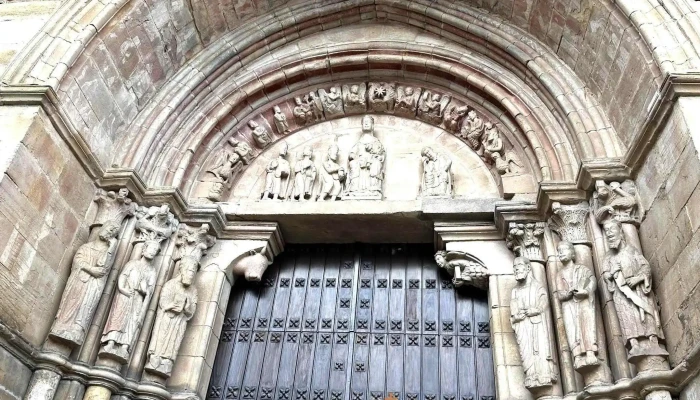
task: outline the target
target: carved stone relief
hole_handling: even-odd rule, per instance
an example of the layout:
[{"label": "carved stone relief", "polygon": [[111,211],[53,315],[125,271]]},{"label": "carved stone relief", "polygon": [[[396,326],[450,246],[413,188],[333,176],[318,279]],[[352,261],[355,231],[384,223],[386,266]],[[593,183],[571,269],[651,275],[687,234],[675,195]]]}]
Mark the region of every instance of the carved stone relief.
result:
[{"label": "carved stone relief", "polygon": [[456,288],[464,285],[471,286],[484,290],[488,290],[488,282],[489,276],[488,269],[484,266],[482,262],[470,254],[459,251],[437,251],[434,257],[437,264],[440,268],[445,269],[453,278],[453,283]]},{"label": "carved stone relief", "polygon": [[296,200],[307,200],[312,199],[312,194],[317,175],[317,170],[313,158],[313,152],[312,148],[307,146],[299,156],[294,166],[294,181],[292,191],[291,199]]},{"label": "carved stone relief", "polygon": [[628,243],[623,233],[621,223],[613,218],[607,220],[602,226],[609,250],[604,257],[603,276],[606,281],[608,291],[612,293],[613,300],[628,351],[628,360],[633,363],[637,363],[646,356],[656,356],[667,357],[668,353],[659,344],[664,338],[660,320],[658,307],[652,287],[652,278],[651,269],[648,262],[638,249]]},{"label": "carved stone relief", "polygon": [[395,108],[396,92],[395,84],[391,83],[378,83],[374,82],[369,84],[368,97],[369,111],[374,112],[386,112],[393,113]]},{"label": "carved stone relief", "polygon": [[507,246],[518,256],[525,257],[532,261],[543,263],[544,259],[541,249],[541,242],[544,234],[545,222],[517,223],[510,223],[506,241]]},{"label": "carved stone relief", "polygon": [[399,86],[397,90],[395,109],[395,114],[404,117],[416,117],[418,103],[423,89],[410,86]]},{"label": "carved stone relief", "polygon": [[265,188],[261,198],[264,200],[272,199],[274,200],[286,198],[289,185],[291,170],[291,166],[287,160],[288,148],[287,144],[284,143],[277,158],[278,159],[271,160],[266,169],[266,173]]},{"label": "carved stone relief", "polygon": [[301,97],[295,97],[294,101],[296,106],[293,109],[293,114],[297,124],[300,126],[303,126],[312,122],[314,114],[311,110],[311,106],[304,101],[303,101]]},{"label": "carved stone relief", "polygon": [[124,219],[130,216],[133,216],[137,206],[132,200],[128,198],[129,190],[125,188],[121,188],[118,192],[97,189],[95,194],[94,201],[99,207],[94,222],[91,226],[101,226],[105,224],[109,221],[113,221],[119,227]]},{"label": "carved stone relief", "polygon": [[243,165],[248,165],[252,157],[252,150],[247,143],[230,138],[224,148],[219,153],[211,167],[206,171],[214,176],[214,181],[208,193],[208,198],[213,201],[220,201],[224,190],[229,187],[232,181],[233,175],[241,169]]},{"label": "carved stone relief", "polygon": [[417,112],[417,117],[422,120],[429,123],[439,125],[442,121],[445,110],[450,100],[449,96],[431,92],[430,90],[424,90],[419,100]]},{"label": "carved stone relief", "polygon": [[464,105],[460,105],[453,102],[453,103],[449,105],[445,111],[443,119],[443,124],[445,129],[453,133],[459,132],[462,125],[463,121],[467,114],[469,110],[468,106]]},{"label": "carved stone relief", "polygon": [[250,120],[248,123],[249,128],[252,130],[252,135],[254,140],[256,144],[259,148],[263,149],[267,146],[272,142],[272,138],[270,134],[265,127],[261,126],[254,120]]},{"label": "carved stone relief", "polygon": [[622,182],[612,182],[608,184],[601,180],[596,181],[593,204],[594,214],[598,223],[602,223],[611,218],[623,223],[632,223],[638,225],[644,217],[644,210],[640,205],[640,201],[634,181],[629,179]]},{"label": "carved stone relief", "polygon": [[452,195],[453,189],[452,162],[446,155],[437,152],[429,147],[424,147],[421,152],[423,168],[423,177],[421,185],[421,192],[423,196],[439,196],[448,197]]},{"label": "carved stone relief", "polygon": [[544,287],[532,274],[532,268],[529,260],[523,257],[519,257],[514,260],[514,275],[517,282],[511,293],[511,324],[514,329],[525,375],[524,385],[532,391],[552,386],[558,380],[558,376],[551,348],[551,341],[547,319],[547,311],[549,307],[549,298]]},{"label": "carved stone relief", "polygon": [[367,112],[366,89],[366,84],[363,82],[349,85],[343,85],[342,93],[343,92],[344,109],[347,114],[355,114]]},{"label": "carved stone relief", "polygon": [[278,134],[281,135],[291,132],[287,118],[285,114],[281,110],[280,106],[274,106],[273,109],[274,114],[273,115],[275,126]]},{"label": "carved stone relief", "polygon": [[67,282],[56,318],[49,334],[53,338],[63,340],[74,346],[82,345],[100,299],[106,282],[107,276],[112,268],[121,222],[117,223],[117,219],[109,219],[100,229],[97,238],[80,246],[74,257],[70,275]]},{"label": "carved stone relief", "polygon": [[556,297],[562,305],[563,320],[567,339],[574,361],[574,368],[580,372],[600,364],[598,357],[598,344],[595,297],[597,285],[595,276],[589,267],[577,263],[575,249],[571,243],[563,241],[558,244],[558,257],[562,264],[562,268],[557,272],[555,286]]},{"label": "carved stone relief", "polygon": [[383,190],[385,151],[383,144],[374,135],[374,119],[370,116],[365,116],[362,120],[362,135],[359,140],[351,150],[348,158],[349,162],[349,167],[348,184],[343,199],[381,199]]},{"label": "carved stone relief", "polygon": [[323,110],[327,118],[329,118],[346,115],[343,106],[343,100],[340,86],[332,86],[327,93],[325,89],[319,89],[319,95],[321,99]]},{"label": "carved stone relief", "polygon": [[339,149],[337,145],[331,145],[323,161],[320,176],[321,188],[317,200],[324,200],[328,199],[333,200],[340,200],[341,193],[343,192],[347,174],[346,169],[339,164],[338,163]]},{"label": "carved stone relief", "polygon": [[251,251],[248,255],[237,262],[232,269],[232,273],[236,275],[242,275],[247,281],[259,282],[262,278],[262,276],[268,267],[272,264],[272,260],[270,260],[261,252]]}]

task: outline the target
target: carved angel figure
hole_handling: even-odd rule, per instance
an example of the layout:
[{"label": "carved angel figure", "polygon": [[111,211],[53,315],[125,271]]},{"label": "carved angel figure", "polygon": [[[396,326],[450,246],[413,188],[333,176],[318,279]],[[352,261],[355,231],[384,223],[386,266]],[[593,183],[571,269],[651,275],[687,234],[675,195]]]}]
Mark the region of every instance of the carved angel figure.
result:
[{"label": "carved angel figure", "polygon": [[321,172],[321,189],[316,201],[326,200],[329,195],[331,200],[339,200],[346,177],[346,172],[344,168],[338,164],[338,157],[339,149],[337,145],[331,145],[328,149],[327,155],[323,162]]},{"label": "carved angel figure", "polygon": [[293,110],[293,114],[295,118],[296,122],[299,126],[303,126],[313,121],[313,113],[310,106],[301,99],[301,97],[295,97],[295,106]]},{"label": "carved angel figure", "polygon": [[607,283],[607,287],[613,297],[613,302],[628,349],[628,361],[634,363],[644,356],[668,356],[668,352],[659,346],[659,341],[664,339],[657,303],[652,288],[652,275],[649,263],[637,248],[628,244],[622,230],[621,223],[615,219],[609,219],[602,225],[609,250],[604,257],[604,271],[603,276]]},{"label": "carved angel figure", "polygon": [[410,86],[399,86],[397,90],[395,109],[395,114],[404,117],[414,117],[416,114],[418,102],[421,94],[421,90]]},{"label": "carved angel figure", "polygon": [[274,106],[273,108],[274,116],[273,114],[274,122],[278,134],[282,135],[290,132],[289,124],[288,124],[286,115],[282,112],[280,106]]},{"label": "carved angel figure", "polygon": [[148,359],[145,366],[145,370],[154,374],[160,375],[166,378],[170,376],[184,335],[187,324],[194,314],[197,306],[197,289],[193,283],[199,264],[197,259],[189,256],[183,258],[179,264],[179,273],[163,285],[159,300],[157,313],[152,335],[147,353]]},{"label": "carved angel figure", "polygon": [[613,218],[622,223],[640,223],[644,216],[644,211],[639,198],[634,181],[628,179],[621,183],[617,182],[611,182],[608,186],[603,180],[598,180],[595,185],[596,191],[594,194],[594,204],[595,216],[598,223],[602,223],[608,219]]},{"label": "carved angel figure", "polygon": [[237,141],[233,138],[230,138],[227,143],[231,148],[227,147],[221,150],[211,167],[207,172],[215,176],[215,180],[208,194],[208,198],[213,201],[220,201],[224,190],[230,186],[234,173],[240,169],[242,165],[248,165],[252,155],[252,150],[247,143]]},{"label": "carved angel figure", "polygon": [[346,113],[348,114],[363,113],[367,111],[366,96],[366,85],[364,82],[359,84],[343,85],[344,107]]},{"label": "carved angel figure", "polygon": [[452,105],[448,106],[444,114],[443,123],[447,130],[453,133],[460,131],[461,126],[464,119],[468,111],[468,107],[465,105],[450,104]]},{"label": "carved angel figure", "polygon": [[343,107],[343,102],[340,87],[336,86],[332,86],[327,93],[324,89],[319,89],[319,93],[325,114],[327,118],[332,118],[337,116],[341,116],[345,114]]},{"label": "carved angel figure", "polygon": [[373,82],[369,84],[368,96],[369,106],[369,110],[373,112],[394,112],[396,92],[395,84],[382,82],[382,83]]},{"label": "carved angel figure", "polygon": [[530,261],[523,257],[519,257],[514,260],[514,272],[516,284],[511,293],[511,324],[514,329],[525,375],[524,385],[529,389],[535,389],[550,386],[557,381],[558,377],[551,350],[551,341],[549,331],[548,313],[549,305],[548,294],[541,283],[532,274]]},{"label": "carved angel figure", "polygon": [[456,251],[437,251],[434,257],[436,262],[439,267],[445,269],[453,278],[454,287],[459,287],[465,285],[472,286],[487,291],[489,275],[488,270],[479,259],[467,253]]},{"label": "carved angel figure", "polygon": [[274,200],[286,198],[291,170],[291,166],[287,160],[288,146],[286,141],[280,151],[278,158],[270,161],[266,169],[266,175],[265,188],[262,196],[262,200],[272,199]]},{"label": "carved angel figure", "polygon": [[252,130],[252,135],[255,142],[258,147],[262,149],[271,143],[273,137],[269,133],[265,127],[261,126],[254,120],[250,120],[248,123],[249,128]]},{"label": "carved angel figure", "polygon": [[143,245],[142,254],[139,259],[129,261],[124,267],[118,278],[117,289],[103,333],[101,340],[102,345],[99,354],[108,357],[113,358],[123,365],[127,362],[135,339],[140,329],[155,286],[156,276],[156,270],[153,264],[154,259],[160,250],[160,242],[156,240],[148,240]]},{"label": "carved angel figure", "polygon": [[68,342],[75,346],[82,345],[106,283],[107,276],[112,269],[120,224],[115,221],[107,221],[100,229],[97,238],[80,246],[73,259],[71,273],[68,279],[54,323],[49,334],[52,338],[58,338]]},{"label": "carved angel figure", "polygon": [[442,96],[436,93],[432,93],[431,91],[425,90],[419,101],[417,115],[419,119],[432,124],[439,125],[442,121],[445,109],[450,101],[450,97],[446,95]]},{"label": "carved angel figure", "polygon": [[595,276],[589,267],[576,263],[576,254],[573,245],[563,240],[558,246],[558,257],[562,264],[562,268],[557,272],[555,285],[556,295],[562,306],[564,325],[569,346],[574,357],[574,368],[579,371],[598,365],[600,362],[597,357],[598,352],[595,299],[597,285]]},{"label": "carved angel figure", "polygon": [[466,140],[467,144],[479,155],[483,154],[482,143],[482,137],[484,133],[485,126],[482,120],[473,109],[467,112],[466,120],[459,133],[458,136]]},{"label": "carved angel figure", "polygon": [[307,200],[312,198],[312,193],[317,174],[317,170],[313,160],[313,149],[308,145],[299,156],[299,158],[294,167],[294,183],[292,199],[297,200]]},{"label": "carved angel figure", "polygon": [[453,180],[451,168],[452,161],[446,156],[433,150],[431,147],[424,147],[421,152],[423,165],[423,178],[421,186],[421,192],[423,196],[451,196],[453,188]]}]

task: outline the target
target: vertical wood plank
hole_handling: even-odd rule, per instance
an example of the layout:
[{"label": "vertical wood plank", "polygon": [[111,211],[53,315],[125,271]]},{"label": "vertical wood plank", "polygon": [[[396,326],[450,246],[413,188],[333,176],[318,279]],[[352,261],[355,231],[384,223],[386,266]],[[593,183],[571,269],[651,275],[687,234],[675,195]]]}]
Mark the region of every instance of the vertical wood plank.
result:
[{"label": "vertical wood plank", "polygon": [[408,288],[408,282],[406,278],[406,274],[407,250],[405,245],[398,245],[393,247],[393,251],[391,257],[391,265],[389,281],[386,283],[387,287],[395,281],[401,281],[401,288],[393,288],[389,289],[389,302],[388,325],[389,335],[387,339],[387,377],[386,382],[387,394],[392,393],[399,400],[405,399],[404,388],[404,349],[406,324],[405,319],[406,299],[406,295]]},{"label": "vertical wood plank", "polygon": [[422,305],[423,313],[423,336],[421,341],[422,349],[422,378],[423,400],[435,400],[439,399],[440,393],[440,374],[438,325],[439,317],[439,289],[440,282],[437,269],[434,265],[431,258],[426,257],[425,251],[421,251],[421,261],[425,286]]}]

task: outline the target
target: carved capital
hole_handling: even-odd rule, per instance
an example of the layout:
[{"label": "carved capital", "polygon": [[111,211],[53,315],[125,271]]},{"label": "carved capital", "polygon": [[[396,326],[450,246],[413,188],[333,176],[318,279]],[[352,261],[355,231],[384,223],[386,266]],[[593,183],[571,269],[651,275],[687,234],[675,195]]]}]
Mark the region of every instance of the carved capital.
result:
[{"label": "carved capital", "polygon": [[552,205],[553,214],[549,221],[549,227],[559,235],[561,239],[569,242],[573,244],[590,244],[586,228],[586,220],[589,210],[589,206],[587,202],[583,202],[571,205],[564,205],[555,201]]},{"label": "carved capital", "polygon": [[215,244],[216,240],[214,236],[208,234],[210,228],[209,224],[203,224],[198,228],[191,227],[185,224],[180,224],[176,242],[177,252],[173,259],[179,260],[185,257],[189,257],[199,262],[209,249]]},{"label": "carved capital", "polygon": [[110,221],[119,226],[120,226],[125,218],[133,216],[138,206],[129,197],[129,190],[126,188],[122,188],[117,191],[108,191],[101,189],[97,189],[93,201],[98,204],[98,208],[95,219],[90,227],[96,227],[101,226]]},{"label": "carved capital", "polygon": [[138,235],[137,241],[154,241],[161,242],[171,237],[178,229],[178,221],[171,212],[168,205],[163,205],[159,207],[141,207],[137,209],[136,214],[137,219],[136,228]]},{"label": "carved capital", "polygon": [[638,225],[644,217],[644,211],[634,181],[628,179],[621,182],[612,181],[608,184],[602,180],[596,181],[592,207],[595,216],[598,223],[602,224],[606,221],[612,218],[621,223],[630,223]]},{"label": "carved capital", "polygon": [[511,222],[509,226],[506,242],[508,248],[512,250],[517,257],[525,257],[532,261],[544,263],[544,258],[541,249],[541,243],[544,233],[545,223],[541,222],[519,223]]}]

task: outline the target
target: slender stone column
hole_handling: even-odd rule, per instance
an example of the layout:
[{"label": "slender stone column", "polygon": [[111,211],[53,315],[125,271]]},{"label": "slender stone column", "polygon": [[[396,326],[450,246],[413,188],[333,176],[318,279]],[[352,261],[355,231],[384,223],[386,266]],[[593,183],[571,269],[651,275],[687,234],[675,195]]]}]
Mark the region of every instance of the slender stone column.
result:
[{"label": "slender stone column", "polygon": [[[575,257],[572,265],[580,265],[591,274],[595,271],[591,249],[592,243],[589,237],[586,226],[589,214],[589,206],[587,202],[570,205],[564,205],[555,201],[552,206],[553,215],[550,219],[549,224],[550,229],[558,234],[562,241],[570,243],[574,247]],[[593,299],[596,340],[597,347],[596,352],[597,363],[582,357],[577,360],[572,358],[572,366],[583,378],[583,386],[610,384],[612,380],[612,375],[608,363],[605,334],[600,304],[595,294],[591,293]],[[559,280],[558,276],[561,271],[558,260],[559,254],[553,252],[549,254],[550,266],[550,274],[555,280]],[[560,339],[561,342],[567,342],[566,330]],[[562,303],[557,296],[553,296],[555,302],[561,307]],[[593,281],[598,279],[594,276],[590,276]],[[581,313],[574,318],[582,318]],[[592,284],[598,287],[600,293],[600,285]],[[571,349],[571,343],[569,343],[569,352]],[[579,301],[575,298],[570,301]],[[549,249],[553,250],[553,246]],[[575,329],[571,327],[567,329]]]}]

